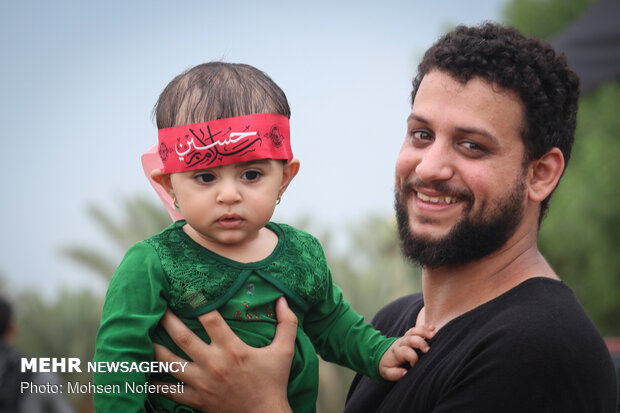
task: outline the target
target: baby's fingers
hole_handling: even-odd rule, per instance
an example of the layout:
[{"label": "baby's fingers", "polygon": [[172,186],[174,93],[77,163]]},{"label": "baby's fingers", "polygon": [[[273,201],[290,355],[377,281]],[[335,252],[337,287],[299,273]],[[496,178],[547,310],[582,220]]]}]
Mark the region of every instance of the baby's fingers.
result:
[{"label": "baby's fingers", "polygon": [[405,368],[399,367],[390,367],[392,368],[387,368],[382,375],[382,376],[385,380],[394,382],[399,380],[404,376],[407,371]]},{"label": "baby's fingers", "polygon": [[404,335],[404,337],[411,336],[419,336],[423,337],[427,339],[431,339],[435,334],[435,327],[433,326],[417,326],[408,330]]},{"label": "baby's fingers", "polygon": [[[402,365],[406,362],[408,362],[410,366],[413,366],[419,359],[418,353],[413,349],[418,347],[416,347],[409,345],[410,343],[402,338],[401,338],[398,346],[393,349],[393,353],[398,365]],[[425,352],[428,350],[423,350],[421,351]]]}]

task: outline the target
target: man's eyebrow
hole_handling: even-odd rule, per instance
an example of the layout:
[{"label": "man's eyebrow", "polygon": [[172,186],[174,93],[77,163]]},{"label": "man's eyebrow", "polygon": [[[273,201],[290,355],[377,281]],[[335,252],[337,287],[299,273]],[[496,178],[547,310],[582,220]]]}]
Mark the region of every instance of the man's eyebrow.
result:
[{"label": "man's eyebrow", "polygon": [[[456,131],[460,133],[471,134],[475,134],[480,135],[496,143],[500,140],[493,134],[487,130],[482,128],[472,127],[457,127]],[[431,123],[427,119],[422,116],[412,113],[407,117],[407,123],[412,121],[416,121],[422,123],[427,124]]]},{"label": "man's eyebrow", "polygon": [[456,129],[459,133],[474,134],[480,135],[495,143],[499,142],[499,139],[493,134],[485,129],[473,127],[461,127]]},{"label": "man's eyebrow", "polygon": [[422,123],[429,123],[426,119],[421,116],[412,113],[408,116],[407,121],[408,124],[411,121],[418,121]]}]

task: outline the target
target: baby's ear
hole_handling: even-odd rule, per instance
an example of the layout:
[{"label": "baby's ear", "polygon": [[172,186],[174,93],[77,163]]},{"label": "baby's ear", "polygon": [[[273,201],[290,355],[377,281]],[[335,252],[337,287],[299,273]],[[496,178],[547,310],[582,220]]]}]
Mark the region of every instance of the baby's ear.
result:
[{"label": "baby's ear", "polygon": [[284,165],[283,172],[283,176],[282,183],[280,189],[280,194],[284,193],[284,192],[290,183],[297,174],[300,168],[300,161],[294,157],[292,160]]},{"label": "baby's ear", "polygon": [[161,170],[160,169],[156,169],[151,172],[151,179],[156,182],[160,185],[165,189],[167,193],[171,194],[173,190],[170,177],[170,174],[163,174]]}]

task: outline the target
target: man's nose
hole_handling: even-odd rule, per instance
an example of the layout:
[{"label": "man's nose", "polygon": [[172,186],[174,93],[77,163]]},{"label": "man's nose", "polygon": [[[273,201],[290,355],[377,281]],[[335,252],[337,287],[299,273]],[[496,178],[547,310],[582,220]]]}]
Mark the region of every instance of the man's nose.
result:
[{"label": "man's nose", "polygon": [[425,182],[443,181],[447,181],[453,176],[454,172],[452,161],[453,161],[453,155],[449,144],[447,143],[435,140],[432,144],[425,148],[421,156],[420,160],[415,169],[417,176]]}]

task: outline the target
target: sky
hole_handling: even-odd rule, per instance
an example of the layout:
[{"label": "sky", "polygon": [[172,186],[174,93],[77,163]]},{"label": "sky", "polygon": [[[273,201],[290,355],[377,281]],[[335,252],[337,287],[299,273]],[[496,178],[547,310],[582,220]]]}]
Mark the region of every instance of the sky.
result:
[{"label": "sky", "polygon": [[312,1],[145,1],[22,0],[0,2],[0,113],[4,186],[0,211],[4,219],[0,266],[4,287],[13,292],[34,289],[49,297],[63,289],[105,290],[105,284],[92,273],[66,259],[58,252],[62,246],[82,245],[105,251],[112,245],[87,213],[88,205],[96,205],[115,216],[122,216],[122,201],[138,195],[158,200],[141,171],[140,155],[157,141],[157,131],[150,114],[160,92],[173,77],[194,65],[213,60],[250,64],[266,72],[286,93],[291,107],[291,138],[294,155],[301,160],[301,170],[285,194],[273,219],[292,223],[301,216],[340,232],[369,215],[391,215],[393,202],[393,171],[410,107],[409,94],[417,63],[425,50],[450,26],[501,20],[505,0],[456,0]]}]

